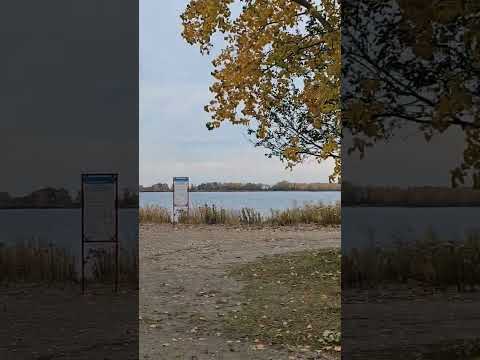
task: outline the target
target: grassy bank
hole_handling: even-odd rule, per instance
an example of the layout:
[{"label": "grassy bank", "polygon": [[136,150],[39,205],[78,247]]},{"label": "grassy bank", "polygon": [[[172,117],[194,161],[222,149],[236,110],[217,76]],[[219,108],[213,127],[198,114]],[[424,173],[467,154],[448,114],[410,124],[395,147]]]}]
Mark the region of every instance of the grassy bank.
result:
[{"label": "grassy bank", "polygon": [[410,242],[399,242],[387,247],[369,247],[349,250],[342,258],[342,274],[343,278],[342,285],[347,288],[370,288],[380,286],[384,284],[410,284],[414,283],[426,287],[443,290],[454,287],[460,292],[474,289],[480,285],[480,234],[471,234],[465,240],[451,241],[442,240],[434,231],[429,231],[423,238]]},{"label": "grassy bank", "polygon": [[[44,245],[29,243],[6,245],[0,243],[0,283],[5,285],[17,283],[66,283],[70,282],[75,283],[79,281],[80,275],[76,268],[76,258],[63,249],[50,245]],[[91,272],[91,281],[100,282],[112,281],[114,274],[114,252],[103,249],[89,249],[86,254],[87,263]],[[120,250],[119,259],[119,278],[122,283],[138,284],[138,257],[136,251],[130,251]]]},{"label": "grassy bank", "polygon": [[231,269],[230,275],[246,283],[241,293],[245,299],[240,311],[229,313],[226,317],[226,325],[228,330],[241,335],[256,343],[259,347],[280,345],[295,348],[303,348],[312,351],[329,351],[337,353],[340,349],[340,250],[310,251],[266,258],[254,263],[238,266]]},{"label": "grassy bank", "polygon": [[0,243],[0,283],[27,282],[66,282],[76,280],[75,263],[75,258],[67,254],[64,250],[51,246],[43,246],[31,244],[20,244],[8,246]]},{"label": "grassy bank", "polygon": [[[283,210],[271,210],[270,214],[266,216],[262,214],[254,209],[246,208],[239,210],[233,210],[216,207],[215,205],[207,205],[191,208],[188,214],[184,213],[179,216],[178,222],[184,224],[201,224],[242,225],[276,225],[281,226],[303,224],[313,224],[325,226],[341,224],[341,211],[340,204],[333,205],[309,205]],[[171,223],[172,221],[170,212],[165,208],[157,206],[148,206],[140,208],[139,215],[140,223]]]},{"label": "grassy bank", "polygon": [[[102,248],[98,249],[90,249],[87,258],[91,267],[92,280],[96,282],[105,283],[110,283],[114,281],[115,271],[115,255],[114,251],[109,250]],[[138,268],[138,251],[135,250],[131,251],[120,249],[119,254],[119,282],[122,283],[134,284],[134,285],[138,284],[138,275],[139,277]]]}]

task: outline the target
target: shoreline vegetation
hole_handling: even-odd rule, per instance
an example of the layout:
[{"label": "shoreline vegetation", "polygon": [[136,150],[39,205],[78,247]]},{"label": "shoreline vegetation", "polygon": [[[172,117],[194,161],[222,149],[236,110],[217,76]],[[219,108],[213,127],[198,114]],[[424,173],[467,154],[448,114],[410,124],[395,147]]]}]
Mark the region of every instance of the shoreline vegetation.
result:
[{"label": "shoreline vegetation", "polygon": [[[32,192],[23,196],[13,196],[6,192],[0,192],[0,209],[76,209],[81,207],[81,194],[80,190],[71,192],[66,189],[62,188],[45,187]],[[118,207],[121,208],[138,208],[139,204],[139,194],[128,189],[129,188],[125,188],[119,192]]]},{"label": "shoreline vegetation", "polygon": [[[341,191],[341,185],[336,183],[294,183],[286,181],[282,181],[272,185],[260,183],[240,183],[228,182],[224,183],[218,182],[214,182],[202,183],[198,185],[191,184],[189,188],[189,192],[241,192],[272,191]],[[140,185],[138,190],[141,192],[172,192],[172,186],[165,183],[159,183],[148,187]]]},{"label": "shoreline vegetation", "polygon": [[342,206],[355,207],[459,207],[480,206],[480,189],[465,187],[454,188],[429,186],[404,188],[400,187],[374,186],[359,186],[344,182],[342,188]]},{"label": "shoreline vegetation", "polygon": [[[255,209],[245,208],[238,210],[225,209],[214,205],[205,205],[192,208],[188,213],[181,213],[177,221],[179,224],[206,225],[260,225],[283,226],[305,224],[311,224],[325,226],[336,226],[341,224],[341,210],[340,203],[333,205],[309,204],[299,207],[282,210],[271,210],[270,214],[263,215]],[[152,223],[163,224],[172,223],[172,219],[170,211],[163,207],[154,205],[144,207],[139,209],[139,220],[140,224]]]},{"label": "shoreline vegetation", "polygon": [[[46,245],[30,242],[26,243],[6,244],[0,243],[0,285],[25,284],[55,284],[76,283],[80,282],[80,274],[76,267],[77,261],[76,257],[70,254],[64,249],[51,244]],[[103,248],[92,248],[87,251],[86,258],[90,273],[88,281],[93,281],[97,283],[112,283],[114,278],[114,253]],[[119,279],[121,283],[134,285],[138,283],[138,258],[137,251],[127,251],[120,248],[119,265]]]},{"label": "shoreline vegetation", "polygon": [[429,230],[421,237],[412,241],[399,241],[387,246],[372,245],[343,251],[342,258],[342,287],[346,289],[373,289],[393,285],[410,285],[415,284],[421,287],[442,291],[454,288],[457,292],[474,291],[480,284],[480,268],[478,264],[480,257],[480,233],[470,233],[465,238],[455,241],[445,240],[433,230]]}]

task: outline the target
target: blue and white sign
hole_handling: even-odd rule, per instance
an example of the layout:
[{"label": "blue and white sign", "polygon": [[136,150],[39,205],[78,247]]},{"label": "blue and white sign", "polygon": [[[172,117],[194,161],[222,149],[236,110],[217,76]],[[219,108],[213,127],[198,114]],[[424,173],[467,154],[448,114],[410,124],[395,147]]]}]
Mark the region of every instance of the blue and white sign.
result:
[{"label": "blue and white sign", "polygon": [[83,196],[84,226],[84,239],[87,241],[114,241],[116,234],[116,186],[117,178],[115,174],[99,175],[95,174],[89,175],[83,175]]},{"label": "blue and white sign", "polygon": [[189,207],[189,196],[188,192],[189,182],[189,177],[173,177],[173,191],[174,189],[173,198],[173,204],[174,208],[177,207]]}]

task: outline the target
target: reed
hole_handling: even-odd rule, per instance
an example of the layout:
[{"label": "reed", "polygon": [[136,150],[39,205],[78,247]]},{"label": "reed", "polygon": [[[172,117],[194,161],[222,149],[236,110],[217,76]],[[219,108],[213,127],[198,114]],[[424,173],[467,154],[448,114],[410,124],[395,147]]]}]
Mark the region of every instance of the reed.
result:
[{"label": "reed", "polygon": [[167,209],[159,206],[152,205],[148,205],[139,209],[139,219],[140,223],[171,223],[172,221],[170,213]]},{"label": "reed", "polygon": [[[115,252],[111,249],[99,248],[97,249],[90,249],[87,256],[91,272],[91,280],[101,283],[109,283],[114,280],[115,272]],[[119,268],[119,282],[137,284],[139,272],[138,271],[138,251],[134,250],[128,251],[125,249],[119,249],[119,260],[118,264]]]},{"label": "reed", "polygon": [[339,203],[332,205],[306,205],[302,207],[297,207],[280,211],[276,210],[271,210],[271,215],[266,221],[274,225],[279,225],[312,224],[317,224],[325,226],[334,225],[341,225],[341,208]]},{"label": "reed", "polygon": [[65,250],[57,248],[51,245],[46,246],[35,244],[22,244],[8,245],[0,244],[0,283],[6,283],[31,282],[31,283],[46,282],[50,283],[57,282],[61,282],[76,281],[77,275],[75,268],[75,261],[74,257],[69,255]]},{"label": "reed", "polygon": [[237,212],[217,207],[214,205],[209,205],[205,204],[204,206],[200,206],[192,208],[189,212],[182,212],[178,219],[178,222],[184,224],[203,224],[214,225],[218,224],[223,225],[236,225],[240,224],[239,214]]},{"label": "reed", "polygon": [[392,246],[383,248],[376,246],[371,246],[364,248],[352,249],[342,256],[342,288],[370,288],[386,284],[405,284],[413,282],[428,287],[445,290],[452,286],[456,288],[458,292],[473,290],[480,284],[480,234],[470,234],[466,239],[457,241],[445,241],[440,239],[437,234],[430,230],[421,239],[411,242],[398,242]]},{"label": "reed", "polygon": [[[74,256],[68,254],[66,250],[50,245],[41,245],[32,242],[19,244],[5,245],[0,243],[0,283],[6,285],[16,283],[29,283],[34,284],[78,282],[80,278],[80,273],[76,267],[76,260]],[[101,249],[90,249],[87,253],[87,261],[88,277],[97,282],[111,282],[114,278],[114,252],[103,248]],[[124,282],[138,284],[138,254],[136,250],[128,251],[120,248],[119,257],[119,281]]]},{"label": "reed", "polygon": [[[257,210],[250,208],[243,208],[240,210],[232,210],[206,204],[205,205],[192,208],[189,212],[182,212],[178,219],[178,223],[185,224],[230,225],[265,225],[282,226],[302,224],[313,224],[325,226],[334,225],[340,225],[341,221],[341,208],[339,203],[332,205],[310,204],[300,207],[296,207],[284,210],[271,210],[270,216],[264,216]],[[171,217],[169,211],[165,208],[157,206],[148,206],[140,209],[140,223],[171,223]]]}]

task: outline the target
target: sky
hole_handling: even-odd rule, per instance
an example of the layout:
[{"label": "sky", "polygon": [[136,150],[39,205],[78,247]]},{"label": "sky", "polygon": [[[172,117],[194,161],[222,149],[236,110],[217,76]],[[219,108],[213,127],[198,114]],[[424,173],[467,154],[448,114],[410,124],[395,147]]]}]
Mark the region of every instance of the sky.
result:
[{"label": "sky", "polygon": [[[264,156],[265,150],[253,147],[247,138],[245,128],[224,123],[220,129],[208,131],[205,126],[210,117],[202,108],[211,98],[208,88],[212,81],[211,57],[202,56],[197,48],[186,43],[181,36],[181,22],[179,17],[188,1],[184,0],[165,2],[154,0],[140,0],[140,184],[148,186],[158,182],[170,183],[173,176],[189,176],[193,183],[212,181],[228,181],[274,183],[281,180],[304,182],[328,181],[328,175],[332,172],[333,162],[320,164],[311,161],[290,171],[277,159],[269,159]],[[450,171],[461,163],[465,142],[462,131],[453,128],[427,142],[415,126],[406,125],[394,138],[386,142],[378,142],[375,147],[369,148],[365,157],[359,161],[358,154],[348,155],[344,150],[343,159],[343,180],[365,185],[422,186],[450,186]],[[215,51],[221,49],[221,44],[216,44]],[[348,146],[349,140],[347,136],[343,141]]]},{"label": "sky", "polygon": [[[257,182],[272,184],[282,180],[301,182],[328,182],[328,178],[333,168],[333,161],[322,164],[312,160],[291,170],[286,170],[284,165],[276,158],[269,159],[264,156],[266,149],[254,148],[247,136],[246,128],[225,123],[218,129],[209,132],[204,124],[209,120],[209,114],[202,109],[210,100],[211,96],[208,88],[212,82],[212,57],[202,56],[197,48],[186,43],[181,36],[181,21],[179,17],[188,1],[161,2],[157,0],[140,0],[140,6],[140,160],[140,184],[147,186],[160,182],[169,184],[174,176],[189,176],[194,184],[208,181]],[[217,44],[216,50],[220,49],[221,44]]]},{"label": "sky", "polygon": [[[458,128],[451,128],[442,134],[438,134],[432,138],[430,142],[426,142],[422,134],[412,125],[405,125],[403,129],[399,130],[394,138],[388,141],[381,141],[371,148],[367,148],[364,159],[360,159],[359,154],[355,153],[348,155],[346,149],[352,145],[351,138],[346,134],[343,140],[342,153],[343,166],[342,173],[342,180],[351,182],[359,185],[392,186],[408,187],[417,186],[450,186],[451,182],[450,171],[460,165],[463,159],[463,153],[465,146],[465,140],[463,132]],[[466,180],[466,185],[470,185],[470,180]]]},{"label": "sky", "polygon": [[[141,0],[139,25],[130,19],[137,6],[130,1],[106,0],[102,2],[87,0],[83,2],[68,2],[34,5],[31,12],[24,13],[24,2],[12,2],[10,12],[0,12],[0,38],[8,56],[0,58],[1,67],[8,69],[1,84],[0,129],[0,149],[2,169],[0,192],[6,191],[13,195],[22,195],[46,186],[63,187],[76,191],[80,185],[80,174],[86,172],[119,172],[119,186],[136,189],[139,183],[146,186],[159,182],[170,183],[173,176],[189,176],[194,184],[209,181],[261,182],[270,184],[283,180],[302,182],[327,181],[332,168],[332,163],[320,164],[313,161],[290,171],[276,159],[265,158],[263,149],[255,149],[246,137],[246,129],[227,124],[214,131],[208,131],[204,125],[209,119],[202,107],[210,100],[211,58],[201,56],[197,48],[189,46],[181,37],[180,15],[187,1],[161,2],[157,0]],[[377,144],[361,162],[344,154],[343,180],[349,179],[358,183],[385,185],[450,185],[449,171],[460,163],[465,142],[460,131],[448,131],[427,144],[417,132],[407,129],[415,135],[406,140],[396,139],[389,144]],[[54,7],[65,16],[52,16]],[[140,55],[136,49],[140,44]]]},{"label": "sky", "polygon": [[7,192],[16,196],[23,195],[44,187],[62,187],[74,191],[80,188],[80,174],[86,172],[119,172],[119,187],[138,188],[138,60],[138,25],[131,15],[137,5],[130,1],[107,0],[100,2],[93,0],[87,0],[80,2],[66,2],[28,3],[29,12],[25,12],[26,1],[11,2],[5,11],[0,12],[0,38],[7,56],[0,57],[0,67],[5,69],[0,88],[1,97],[0,116],[0,161],[2,168],[0,179],[0,192]]}]

